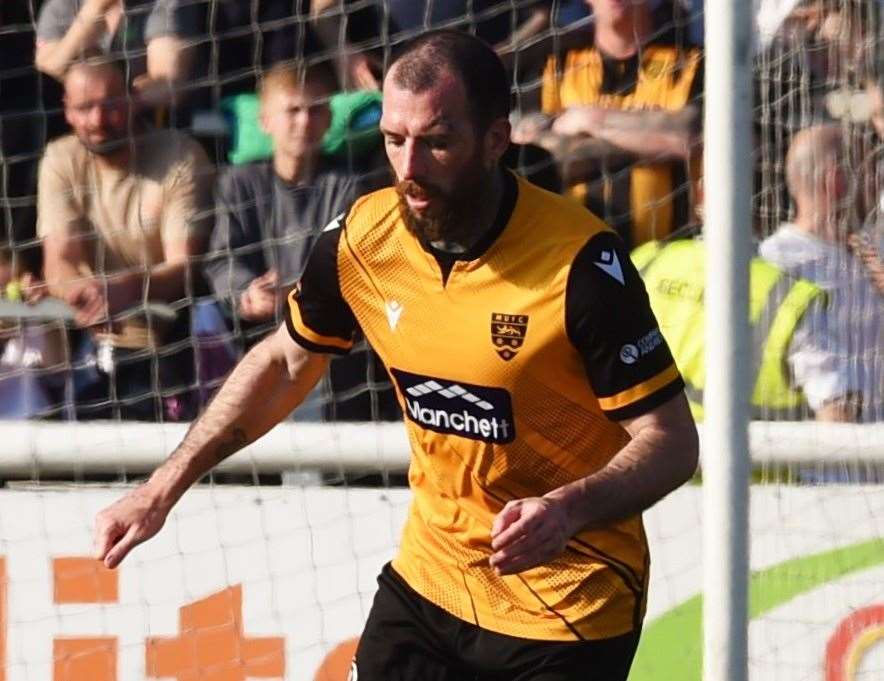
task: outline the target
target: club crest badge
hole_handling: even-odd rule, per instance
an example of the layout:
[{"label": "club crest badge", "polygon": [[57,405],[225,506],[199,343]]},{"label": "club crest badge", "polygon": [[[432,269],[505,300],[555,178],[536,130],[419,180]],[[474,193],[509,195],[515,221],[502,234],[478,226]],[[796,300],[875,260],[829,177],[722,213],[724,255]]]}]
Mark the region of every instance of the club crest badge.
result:
[{"label": "club crest badge", "polygon": [[529,319],[527,315],[517,315],[498,313],[492,313],[490,326],[492,343],[496,352],[503,360],[508,361],[514,358],[524,342],[527,331],[527,327]]}]

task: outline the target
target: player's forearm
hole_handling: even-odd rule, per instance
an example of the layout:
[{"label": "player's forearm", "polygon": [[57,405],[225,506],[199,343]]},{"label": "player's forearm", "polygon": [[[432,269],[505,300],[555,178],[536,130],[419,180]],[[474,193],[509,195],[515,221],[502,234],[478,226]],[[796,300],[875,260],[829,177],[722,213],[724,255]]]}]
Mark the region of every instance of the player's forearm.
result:
[{"label": "player's forearm", "polygon": [[537,35],[549,27],[550,21],[550,10],[548,7],[540,6],[533,9],[529,17],[521,24],[516,29],[507,41],[496,46],[497,52],[504,52],[518,49],[523,43]]},{"label": "player's forearm", "polygon": [[147,485],[164,506],[171,507],[190,486],[225,459],[262,436],[283,419],[300,403],[324,371],[325,360],[303,352],[297,362],[290,365],[271,348],[275,337],[271,336],[254,347],[237,366],[199,419],[192,425],[184,439],[165,463],[153,473]]},{"label": "player's forearm", "polygon": [[341,38],[341,24],[344,19],[344,9],[336,7],[335,0],[317,0],[311,3],[310,12],[310,19],[313,29],[323,46],[329,49],[333,49],[339,45]]},{"label": "player's forearm", "polygon": [[693,105],[677,111],[632,111],[606,110],[601,126],[593,134],[610,142],[620,148],[635,154],[642,160],[658,160],[662,158],[688,159],[700,133],[699,124],[699,109]]},{"label": "player's forearm", "polygon": [[193,59],[193,48],[178,36],[160,36],[151,40],[147,47],[147,71],[150,78],[175,83],[186,79],[189,75]]},{"label": "player's forearm", "polygon": [[635,155],[637,160],[650,163],[671,160],[684,160],[689,158],[693,142],[690,136],[673,132],[663,132],[650,130],[640,131],[635,131],[612,129],[606,129],[599,134],[599,138],[605,140],[619,149]]},{"label": "player's forearm", "polygon": [[73,23],[65,35],[59,40],[41,44],[36,50],[35,63],[37,69],[59,80],[63,78],[67,69],[76,58],[85,51],[97,45],[98,41],[104,30],[104,10],[93,3],[86,2],[82,6]]},{"label": "player's forearm", "polygon": [[563,184],[567,186],[591,180],[596,177],[602,167],[620,167],[637,160],[634,155],[605,140],[589,137],[575,137],[546,131],[537,138],[536,143],[550,152],[558,164]]},{"label": "player's forearm", "polygon": [[71,284],[84,278],[85,274],[79,270],[77,263],[49,250],[44,248],[44,275],[50,295],[64,299]]},{"label": "player's forearm", "polygon": [[203,268],[203,274],[216,297],[233,305],[237,303],[241,293],[247,289],[252,280],[262,275],[266,270],[257,271],[244,259],[232,255],[227,257],[213,258],[207,262]]},{"label": "player's forearm", "polygon": [[861,408],[862,400],[860,395],[850,393],[847,395],[827,401],[815,412],[815,420],[823,422],[830,422],[851,423],[859,421],[861,414]]},{"label": "player's forearm", "polygon": [[190,269],[186,261],[159,264],[145,271],[132,271],[116,273],[107,276],[107,284],[109,292],[109,303],[112,314],[137,305],[145,299],[171,303],[187,297],[191,288],[189,284]]},{"label": "player's forearm", "polygon": [[627,445],[600,471],[550,492],[546,496],[564,502],[576,531],[602,527],[639,514],[691,478],[696,469],[698,458],[698,443],[696,430],[693,423],[677,429],[646,428]]}]

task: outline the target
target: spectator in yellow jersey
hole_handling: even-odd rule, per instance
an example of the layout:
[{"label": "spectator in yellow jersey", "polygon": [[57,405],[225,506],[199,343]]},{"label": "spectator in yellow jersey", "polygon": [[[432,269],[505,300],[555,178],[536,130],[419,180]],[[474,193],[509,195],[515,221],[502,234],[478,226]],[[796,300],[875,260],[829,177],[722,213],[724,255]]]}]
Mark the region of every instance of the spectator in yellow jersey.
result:
[{"label": "spectator in yellow jersey", "polygon": [[368,681],[401,679],[563,681],[598,679],[626,681],[638,640],[647,597],[649,555],[640,513],[693,475],[697,460],[697,436],[678,371],[650,309],[646,292],[621,240],[583,207],[522,180],[500,164],[510,139],[508,81],[501,59],[481,40],[457,31],[437,31],[411,42],[386,73],[381,128],[397,185],[362,197],[320,234],[297,290],[290,296],[287,324],[248,353],[174,454],[146,483],[98,515],[95,554],[109,567],[117,566],[134,546],[157,533],[178,497],[213,465],[260,436],[291,411],[324,371],[330,355],[346,353],[362,333],[391,373],[413,448],[409,479],[414,497],[397,556],[386,566],[355,657],[353,678]]},{"label": "spectator in yellow jersey", "polygon": [[701,113],[698,101],[703,85],[701,51],[681,41],[670,14],[652,11],[649,0],[586,0],[593,10],[594,27],[591,45],[568,51],[563,58],[550,57],[543,77],[542,116],[531,116],[515,127],[514,141],[539,143],[555,154],[561,163],[563,179],[571,194],[613,227],[630,246],[664,237],[690,220],[691,168],[700,134]]}]

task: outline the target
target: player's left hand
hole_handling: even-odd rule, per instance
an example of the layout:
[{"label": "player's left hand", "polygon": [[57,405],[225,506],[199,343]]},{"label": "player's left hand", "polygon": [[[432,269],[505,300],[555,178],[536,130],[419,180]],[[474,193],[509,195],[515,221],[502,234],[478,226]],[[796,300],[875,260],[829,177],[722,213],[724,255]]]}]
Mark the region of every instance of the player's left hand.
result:
[{"label": "player's left hand", "polygon": [[533,497],[508,502],[495,519],[491,531],[493,553],[489,562],[499,575],[516,574],[550,561],[563,553],[567,543],[575,531],[565,505],[562,501],[545,497]]}]

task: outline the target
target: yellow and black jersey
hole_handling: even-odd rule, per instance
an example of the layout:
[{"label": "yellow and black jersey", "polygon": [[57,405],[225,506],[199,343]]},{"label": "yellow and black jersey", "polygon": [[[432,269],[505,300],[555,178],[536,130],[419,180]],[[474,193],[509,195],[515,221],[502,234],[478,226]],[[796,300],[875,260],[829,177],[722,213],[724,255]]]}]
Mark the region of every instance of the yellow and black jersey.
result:
[{"label": "yellow and black jersey", "polygon": [[[651,43],[630,59],[613,59],[593,47],[568,51],[563,60],[550,56],[543,76],[542,105],[544,113],[555,115],[572,106],[594,106],[623,110],[679,110],[693,102],[698,102],[703,90],[702,54],[700,50],[667,43]],[[697,167],[691,168],[683,161],[638,162],[625,168],[609,167],[599,178],[572,187],[569,192],[619,232],[631,248],[647,241],[664,237],[690,220],[690,180],[696,180]]]},{"label": "yellow and black jersey", "polygon": [[683,390],[683,383],[651,311],[648,296],[621,240],[581,206],[506,173],[506,193],[494,228],[469,252],[456,257],[438,252],[409,232],[403,223],[395,190],[388,189],[363,197],[319,238],[299,287],[291,294],[288,327],[295,341],[311,351],[345,353],[361,330],[389,369],[404,413],[413,455],[408,477],[414,498],[394,568],[418,593],[453,615],[492,631],[531,639],[564,640],[606,638],[635,630],[643,615],[648,575],[648,551],[640,516],[575,536],[561,558],[515,576],[498,577],[489,567],[491,526],[495,516],[509,500],[540,495],[601,469],[630,439],[618,421],[646,413]]}]

